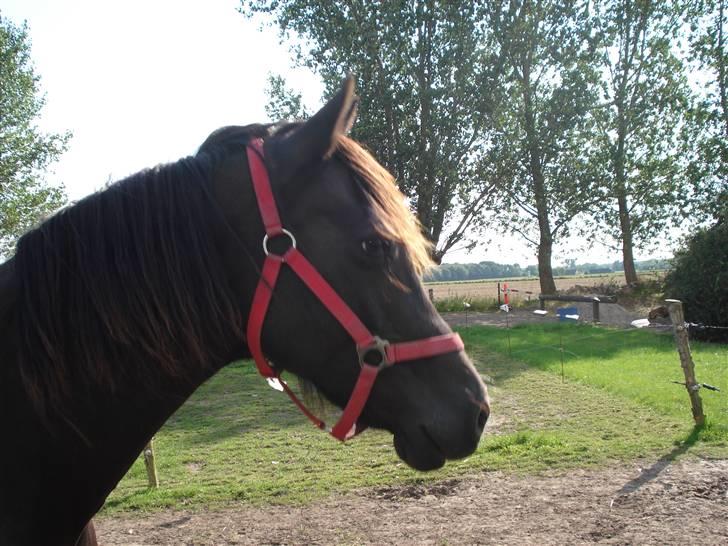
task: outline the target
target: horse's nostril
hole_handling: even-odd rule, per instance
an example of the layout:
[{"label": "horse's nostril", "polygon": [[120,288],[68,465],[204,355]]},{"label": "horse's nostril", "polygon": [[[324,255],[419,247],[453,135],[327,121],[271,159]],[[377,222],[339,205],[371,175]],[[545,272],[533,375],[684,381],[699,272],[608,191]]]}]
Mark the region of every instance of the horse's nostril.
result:
[{"label": "horse's nostril", "polygon": [[477,422],[478,427],[481,432],[484,428],[488,418],[489,414],[486,409],[481,409],[481,410],[478,415]]}]

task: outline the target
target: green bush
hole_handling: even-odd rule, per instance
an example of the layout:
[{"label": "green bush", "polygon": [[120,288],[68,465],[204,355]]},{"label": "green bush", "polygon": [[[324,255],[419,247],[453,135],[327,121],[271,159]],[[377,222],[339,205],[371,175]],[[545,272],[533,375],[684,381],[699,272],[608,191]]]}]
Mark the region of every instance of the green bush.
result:
[{"label": "green bush", "polygon": [[665,293],[667,297],[681,300],[684,305],[685,317],[687,321],[701,323],[714,326],[728,326],[728,222],[721,218],[714,226],[699,231],[686,239],[682,249],[676,252],[672,268],[668,273],[665,280]]}]

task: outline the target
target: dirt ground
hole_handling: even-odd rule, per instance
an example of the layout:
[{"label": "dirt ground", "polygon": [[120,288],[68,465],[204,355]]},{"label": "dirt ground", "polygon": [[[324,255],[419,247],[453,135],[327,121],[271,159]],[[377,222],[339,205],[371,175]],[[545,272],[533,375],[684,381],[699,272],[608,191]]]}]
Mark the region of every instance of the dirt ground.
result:
[{"label": "dirt ground", "polygon": [[146,516],[117,516],[98,519],[96,523],[100,543],[108,545],[149,545],[153,544],[188,545],[327,545],[332,544],[373,545],[580,544],[728,544],[728,461],[687,458],[674,463],[667,457],[642,466],[636,463],[598,470],[580,470],[548,475],[518,477],[496,472],[422,486],[379,487],[336,496],[302,507],[275,506],[259,508],[236,506],[214,511],[168,511]]}]

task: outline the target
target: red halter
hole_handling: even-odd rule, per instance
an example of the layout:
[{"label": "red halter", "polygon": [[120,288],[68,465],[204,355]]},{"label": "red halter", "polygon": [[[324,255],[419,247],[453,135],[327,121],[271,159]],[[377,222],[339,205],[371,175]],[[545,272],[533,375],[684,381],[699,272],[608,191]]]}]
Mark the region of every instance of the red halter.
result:
[{"label": "red halter", "polygon": [[[363,428],[357,426],[357,421],[368,398],[377,374],[384,368],[399,362],[424,358],[463,350],[463,343],[458,334],[451,333],[409,342],[391,343],[371,334],[355,314],[296,247],[296,240],[291,232],[283,228],[271,189],[268,173],[263,160],[264,155],[262,139],[255,139],[246,147],[252,181],[266,233],[263,240],[263,248],[266,256],[260,280],[255,291],[247,326],[247,342],[258,369],[274,388],[285,391],[306,416],[319,428],[327,431],[339,440],[344,441],[359,433]],[[361,371],[350,398],[337,424],[332,429],[309,411],[280,377],[280,372],[271,367],[262,350],[261,339],[263,324],[281,267],[285,263],[290,267],[338,321],[354,340],[361,367]],[[272,254],[268,247],[268,240],[283,234],[290,239],[291,247],[281,255]],[[375,363],[367,363],[367,357]]]}]

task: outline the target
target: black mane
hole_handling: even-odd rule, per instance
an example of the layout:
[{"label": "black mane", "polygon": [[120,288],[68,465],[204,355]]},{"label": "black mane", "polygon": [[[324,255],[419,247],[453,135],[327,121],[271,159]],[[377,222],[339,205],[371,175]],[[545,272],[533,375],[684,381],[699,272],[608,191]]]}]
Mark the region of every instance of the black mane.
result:
[{"label": "black mane", "polygon": [[18,288],[16,320],[19,336],[19,368],[26,390],[43,416],[50,406],[61,412],[68,397],[100,385],[112,392],[119,378],[142,375],[143,384],[153,385],[162,376],[184,377],[191,366],[207,366],[224,355],[210,353],[210,348],[221,348],[232,332],[241,336],[241,319],[222,268],[212,234],[222,218],[211,195],[210,180],[215,165],[214,154],[203,153],[132,175],[56,214],[21,238],[13,261]]}]

